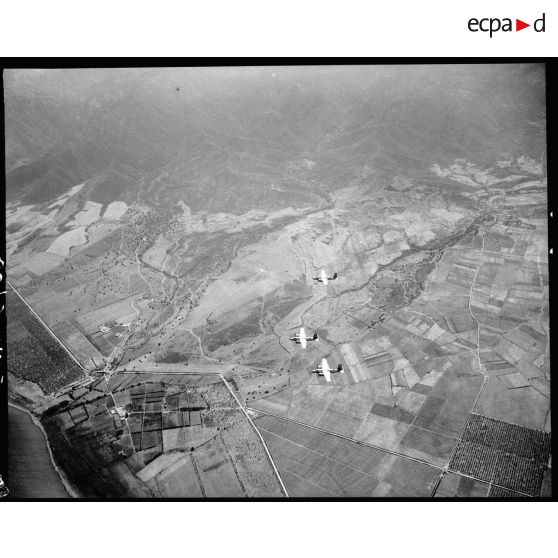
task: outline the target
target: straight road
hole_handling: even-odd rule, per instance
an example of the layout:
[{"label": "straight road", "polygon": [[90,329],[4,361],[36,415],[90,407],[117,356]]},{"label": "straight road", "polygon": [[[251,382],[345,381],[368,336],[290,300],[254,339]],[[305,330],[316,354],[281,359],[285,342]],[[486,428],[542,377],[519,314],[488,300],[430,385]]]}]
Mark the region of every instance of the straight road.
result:
[{"label": "straight road", "polygon": [[531,498],[532,496],[523,493],[498,484],[492,483],[486,481],[457,471],[453,471],[447,467],[443,467],[431,463],[422,459],[409,456],[399,452],[381,447],[365,442],[353,439],[343,435],[335,433],[288,418],[282,417],[263,411],[247,407],[247,409],[257,413],[270,416],[276,419],[292,423],[333,436],[355,443],[369,447],[402,458],[417,462],[434,468],[440,471],[440,479],[437,484],[438,485],[442,476],[448,472],[452,472],[461,476],[469,478],[485,484],[491,484],[498,487],[517,494],[518,496]]},{"label": "straight road", "polygon": [[45,328],[50,334],[60,345],[68,354],[79,367],[86,372],[89,372],[82,365],[75,357],[68,348],[56,335],[27,302],[24,298],[11,283],[7,280],[8,285],[10,286],[13,291],[29,309],[36,318]]},{"label": "straight road", "polygon": [[238,399],[234,391],[222,375],[221,378],[228,389],[233,396],[239,406],[254,429],[258,435],[270,461],[276,475],[279,481],[283,491],[288,499],[289,495],[273,459],[261,434],[244,407]]}]

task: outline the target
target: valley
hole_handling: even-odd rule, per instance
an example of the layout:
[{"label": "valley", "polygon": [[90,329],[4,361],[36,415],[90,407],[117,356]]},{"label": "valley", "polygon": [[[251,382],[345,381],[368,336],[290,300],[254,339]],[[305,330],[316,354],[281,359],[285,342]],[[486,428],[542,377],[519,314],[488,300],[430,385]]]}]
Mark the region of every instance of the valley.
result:
[{"label": "valley", "polygon": [[[8,363],[11,399],[40,416],[56,459],[81,495],[94,498],[313,497],[539,497],[550,491],[550,354],[544,109],[531,98],[544,84],[535,66],[498,69],[494,95],[509,104],[485,96],[486,70],[436,68],[433,84],[410,93],[425,78],[419,69],[364,71],[360,77],[339,69],[343,85],[318,71],[313,82],[293,70],[278,85],[230,77],[232,100],[217,92],[222,74],[167,70],[164,85],[190,77],[187,99],[176,99],[148,72],[130,72],[123,83],[147,80],[144,94],[106,81],[100,91],[83,93],[92,129],[113,146],[114,161],[106,164],[106,148],[85,149],[53,177],[62,150],[36,154],[30,140],[13,131],[8,153],[24,151],[35,162],[8,165],[7,241],[8,259]],[[127,103],[111,109],[123,117],[122,145],[114,129],[94,108],[109,92]],[[487,125],[510,105],[524,114],[498,134]],[[328,379],[312,371],[323,357],[345,371]],[[290,339],[301,327],[320,336],[305,349]],[[531,79],[524,91],[508,87],[518,71]],[[49,80],[22,74],[23,83],[53,87]],[[515,447],[502,446],[502,431],[523,440]],[[339,275],[326,284],[315,280],[321,270]],[[195,100],[197,88],[209,88],[204,101]],[[60,123],[71,136],[75,128],[60,115]],[[23,101],[13,93],[7,104]]]}]

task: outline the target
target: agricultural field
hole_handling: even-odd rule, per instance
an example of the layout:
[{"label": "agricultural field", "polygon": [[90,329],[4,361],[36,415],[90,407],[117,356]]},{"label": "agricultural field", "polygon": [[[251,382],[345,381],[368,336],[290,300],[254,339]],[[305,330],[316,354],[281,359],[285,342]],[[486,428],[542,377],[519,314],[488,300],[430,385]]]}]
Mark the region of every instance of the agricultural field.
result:
[{"label": "agricultural field", "polygon": [[[544,68],[538,64],[353,68],[254,69],[117,69],[109,76],[100,69],[65,73],[64,103],[52,103],[58,70],[8,72],[6,81],[8,281],[8,361],[14,402],[26,402],[43,420],[61,466],[86,495],[94,497],[273,497],[290,496],[490,498],[546,496],[552,492],[547,178]],[[332,370],[330,382],[315,368],[325,359]],[[304,348],[293,338],[303,327],[310,339]],[[22,299],[39,315],[46,328],[30,314]]]},{"label": "agricultural field", "polygon": [[[461,497],[492,496],[485,483],[534,496],[549,465],[537,466],[526,485],[505,487],[493,479],[510,474],[512,465],[497,460],[485,474],[479,469],[454,470],[450,465],[478,450],[462,436],[471,412],[541,430],[549,429],[548,277],[541,259],[546,230],[540,220],[529,219],[508,225],[486,216],[467,220],[465,211],[457,221],[460,227],[444,240],[426,239],[419,251],[381,253],[370,269],[358,244],[369,242],[366,236],[338,230],[328,246],[326,230],[314,231],[315,255],[310,244],[293,241],[301,222],[269,236],[262,249],[238,247],[235,262],[200,294],[190,313],[179,304],[180,280],[175,287],[176,254],[183,250],[181,243],[157,234],[148,250],[135,257],[136,293],[103,304],[95,303],[70,321],[41,294],[41,311],[56,318],[55,331],[73,347],[81,363],[88,359],[99,366],[110,354],[129,385],[137,378],[176,382],[176,373],[205,374],[236,374],[239,397],[253,412],[306,425],[333,436],[340,436],[437,471],[449,469],[468,476],[428,481],[423,489],[398,485],[395,479],[376,476],[377,487],[362,490],[369,496],[428,494]],[[177,409],[161,418],[163,399],[140,403],[134,392],[132,400],[130,446],[148,459],[187,447],[191,450],[212,443],[216,426],[205,425],[203,414],[192,416]],[[274,492],[265,479],[249,474],[268,458],[247,449],[246,422],[238,412],[212,416],[222,425],[219,439],[232,455],[240,488],[246,495]],[[318,257],[331,258],[350,239],[343,276],[327,287],[310,282]],[[301,324],[321,336],[304,351],[289,339]],[[344,373],[332,375],[332,382],[310,372],[323,356],[332,365],[342,364]],[[56,276],[51,288],[87,295],[81,285]],[[392,241],[404,233],[392,228],[372,242]],[[273,457],[292,446],[273,445],[264,437]],[[357,494],[361,480],[340,490],[342,495]],[[196,458],[176,468],[184,472],[197,464]],[[282,245],[285,258],[268,259]],[[350,206],[354,191],[347,191],[343,203]],[[297,473],[287,467],[285,475],[293,482]],[[29,299],[36,304],[39,295],[30,288]],[[440,221],[437,234],[447,235],[446,226]],[[297,490],[314,485],[305,478]],[[439,207],[434,217],[449,217]],[[286,462],[277,457],[279,473]],[[82,275],[90,264],[83,258]],[[319,486],[324,495],[333,487]],[[139,298],[141,287],[149,292]]]},{"label": "agricultural field", "polygon": [[114,201],[108,204],[103,213],[102,217],[104,221],[118,221],[125,213],[127,209],[127,204],[122,201]]},{"label": "agricultural field", "polygon": [[[249,407],[274,417],[291,420],[428,463],[436,467],[464,473],[466,477],[444,475],[435,495],[445,497],[500,497],[498,490],[506,490],[516,497],[539,496],[549,473],[549,463],[513,453],[504,455],[501,449],[486,449],[484,444],[469,441],[466,427],[477,414],[517,425],[518,433],[512,444],[518,446],[534,432],[539,432],[549,440],[550,414],[548,319],[548,269],[541,263],[546,245],[546,223],[528,218],[510,225],[489,219],[485,225],[471,229],[433,258],[434,264],[426,274],[412,279],[422,284],[417,295],[412,293],[408,281],[401,286],[401,308],[388,314],[389,304],[380,310],[364,304],[358,311],[358,321],[371,324],[348,342],[341,336],[336,344],[329,336],[307,350],[304,357],[294,348],[288,389],[254,398],[247,391]],[[317,348],[332,366],[342,363],[345,373],[332,375],[331,383],[308,372],[294,371],[293,367],[311,369],[319,359]],[[332,321],[342,314],[330,302],[328,311],[334,314]],[[384,312],[384,319],[375,322],[380,312]]]},{"label": "agricultural field", "polygon": [[72,353],[80,363],[89,369],[95,369],[102,365],[103,359],[103,355],[89,341],[85,335],[69,322],[63,322],[58,324],[53,330],[54,334],[68,347],[72,347]]},{"label": "agricultural field", "polygon": [[[445,473],[441,479],[434,496],[437,498],[469,498],[506,497],[500,493],[501,489],[485,482],[481,482],[475,479],[452,473]],[[517,493],[507,491],[510,497],[517,498]]]},{"label": "agricultural field", "polygon": [[45,411],[42,420],[51,441],[56,459],[66,470],[72,483],[83,496],[102,498],[133,496],[154,498],[169,497],[200,498],[224,497],[283,496],[282,489],[255,430],[222,380],[218,377],[175,374],[124,374],[94,380],[85,387],[78,386],[66,392],[66,398]]},{"label": "agricultural field", "polygon": [[66,226],[70,227],[75,226],[82,226],[86,227],[90,225],[99,220],[100,213],[102,208],[102,204],[94,202],[88,200],[82,210],[75,214],[72,220],[67,222]]},{"label": "agricultural field", "polygon": [[437,468],[365,445],[344,439],[322,431],[312,429],[294,422],[269,416],[263,415],[254,420],[262,434],[275,460],[290,496],[337,497],[379,497],[400,496],[429,497],[436,485],[440,472]]},{"label": "agricultural field", "polygon": [[19,379],[36,383],[47,395],[83,376],[84,372],[35,317],[14,292],[10,289],[6,295],[6,301],[8,321],[7,338],[7,368]]},{"label": "agricultural field", "polygon": [[163,267],[166,262],[167,258],[173,247],[173,243],[163,237],[159,237],[155,242],[148,250],[143,253],[142,260],[146,265],[152,268],[163,270]]},{"label": "agricultural field", "polygon": [[450,463],[450,470],[465,473],[503,488],[518,492],[524,495],[536,496],[540,494],[544,473],[548,467],[551,449],[550,435],[545,432],[511,424],[475,414],[471,414],[466,426],[463,436]]}]

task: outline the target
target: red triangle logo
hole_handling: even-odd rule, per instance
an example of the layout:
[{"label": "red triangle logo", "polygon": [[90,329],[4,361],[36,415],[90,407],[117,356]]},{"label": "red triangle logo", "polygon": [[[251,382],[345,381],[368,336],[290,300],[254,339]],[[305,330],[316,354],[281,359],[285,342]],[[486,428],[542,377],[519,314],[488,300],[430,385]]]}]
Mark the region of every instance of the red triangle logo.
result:
[{"label": "red triangle logo", "polygon": [[530,27],[530,24],[523,22],[522,20],[516,19],[516,31],[519,31],[528,27]]}]

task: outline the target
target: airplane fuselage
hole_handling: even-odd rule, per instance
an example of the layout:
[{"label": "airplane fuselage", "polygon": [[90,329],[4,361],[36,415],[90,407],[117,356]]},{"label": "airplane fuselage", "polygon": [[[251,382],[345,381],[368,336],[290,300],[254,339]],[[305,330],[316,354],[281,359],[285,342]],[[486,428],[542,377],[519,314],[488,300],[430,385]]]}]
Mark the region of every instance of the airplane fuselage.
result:
[{"label": "airplane fuselage", "polygon": [[328,281],[332,280],[337,279],[337,272],[334,273],[333,276],[329,277],[327,275],[325,271],[326,270],[321,270],[318,276],[313,279],[317,281],[321,282],[325,285],[328,285]]},{"label": "airplane fuselage", "polygon": [[305,330],[301,326],[300,333],[295,334],[295,336],[289,339],[291,340],[298,344],[301,344],[303,348],[306,348],[306,342],[309,341],[316,341],[318,338],[318,334],[316,333],[311,337],[306,336]]},{"label": "airplane fuselage", "polygon": [[321,376],[324,376],[327,382],[330,382],[331,378],[330,379],[330,374],[335,372],[344,373],[343,368],[341,364],[339,364],[338,368],[334,369],[330,368],[325,358],[323,358],[320,365],[317,366],[312,372],[316,373]]}]

